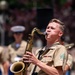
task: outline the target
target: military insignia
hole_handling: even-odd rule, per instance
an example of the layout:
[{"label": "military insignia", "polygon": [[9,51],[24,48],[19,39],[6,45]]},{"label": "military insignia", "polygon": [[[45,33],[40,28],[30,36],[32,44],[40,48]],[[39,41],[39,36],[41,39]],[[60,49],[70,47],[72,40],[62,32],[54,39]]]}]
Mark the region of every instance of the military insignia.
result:
[{"label": "military insignia", "polygon": [[64,59],[64,55],[65,57],[64,53],[60,55],[60,59]]}]

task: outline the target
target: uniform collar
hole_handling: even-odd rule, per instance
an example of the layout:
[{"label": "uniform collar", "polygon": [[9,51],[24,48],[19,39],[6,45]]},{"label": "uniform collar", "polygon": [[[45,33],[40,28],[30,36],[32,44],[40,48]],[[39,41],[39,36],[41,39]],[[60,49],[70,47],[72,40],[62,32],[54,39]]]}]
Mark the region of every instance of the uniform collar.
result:
[{"label": "uniform collar", "polygon": [[55,42],[53,45],[48,48],[46,46],[42,49],[43,51],[46,50],[53,50],[59,45],[61,44],[59,42]]},{"label": "uniform collar", "polygon": [[[21,40],[21,42],[16,44],[15,42],[10,45],[14,48],[15,48],[16,51],[20,46],[21,48],[22,42]],[[16,46],[17,44],[18,46],[19,47]]]}]

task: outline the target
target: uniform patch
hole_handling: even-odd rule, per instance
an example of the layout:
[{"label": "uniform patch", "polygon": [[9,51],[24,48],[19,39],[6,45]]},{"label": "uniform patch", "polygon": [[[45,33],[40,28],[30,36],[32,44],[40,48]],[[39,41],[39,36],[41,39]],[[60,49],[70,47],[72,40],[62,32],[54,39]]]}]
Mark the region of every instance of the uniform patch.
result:
[{"label": "uniform patch", "polygon": [[64,53],[60,55],[60,59],[64,59],[65,54]]}]

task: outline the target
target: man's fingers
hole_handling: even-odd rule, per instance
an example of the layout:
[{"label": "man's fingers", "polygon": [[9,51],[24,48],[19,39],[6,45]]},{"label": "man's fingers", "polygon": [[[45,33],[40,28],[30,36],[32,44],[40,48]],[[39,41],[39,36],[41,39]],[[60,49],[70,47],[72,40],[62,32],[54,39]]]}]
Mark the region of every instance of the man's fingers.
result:
[{"label": "man's fingers", "polygon": [[26,54],[26,55],[23,56],[24,59],[26,56],[26,58],[30,58],[31,56]]},{"label": "man's fingers", "polygon": [[31,63],[31,61],[29,60],[26,60],[22,62],[26,63]]},{"label": "man's fingers", "polygon": [[27,51],[26,54],[32,56],[33,54],[32,53]]}]

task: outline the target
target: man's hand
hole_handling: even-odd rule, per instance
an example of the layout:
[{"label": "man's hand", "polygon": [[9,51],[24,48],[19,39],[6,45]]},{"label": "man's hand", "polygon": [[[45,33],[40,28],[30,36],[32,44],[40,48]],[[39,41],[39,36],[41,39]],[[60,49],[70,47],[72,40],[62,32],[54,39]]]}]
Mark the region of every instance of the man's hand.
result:
[{"label": "man's hand", "polygon": [[26,52],[26,53],[23,57],[23,61],[26,63],[32,63],[36,65],[38,65],[36,64],[40,61],[35,57],[35,55],[30,52]]}]

